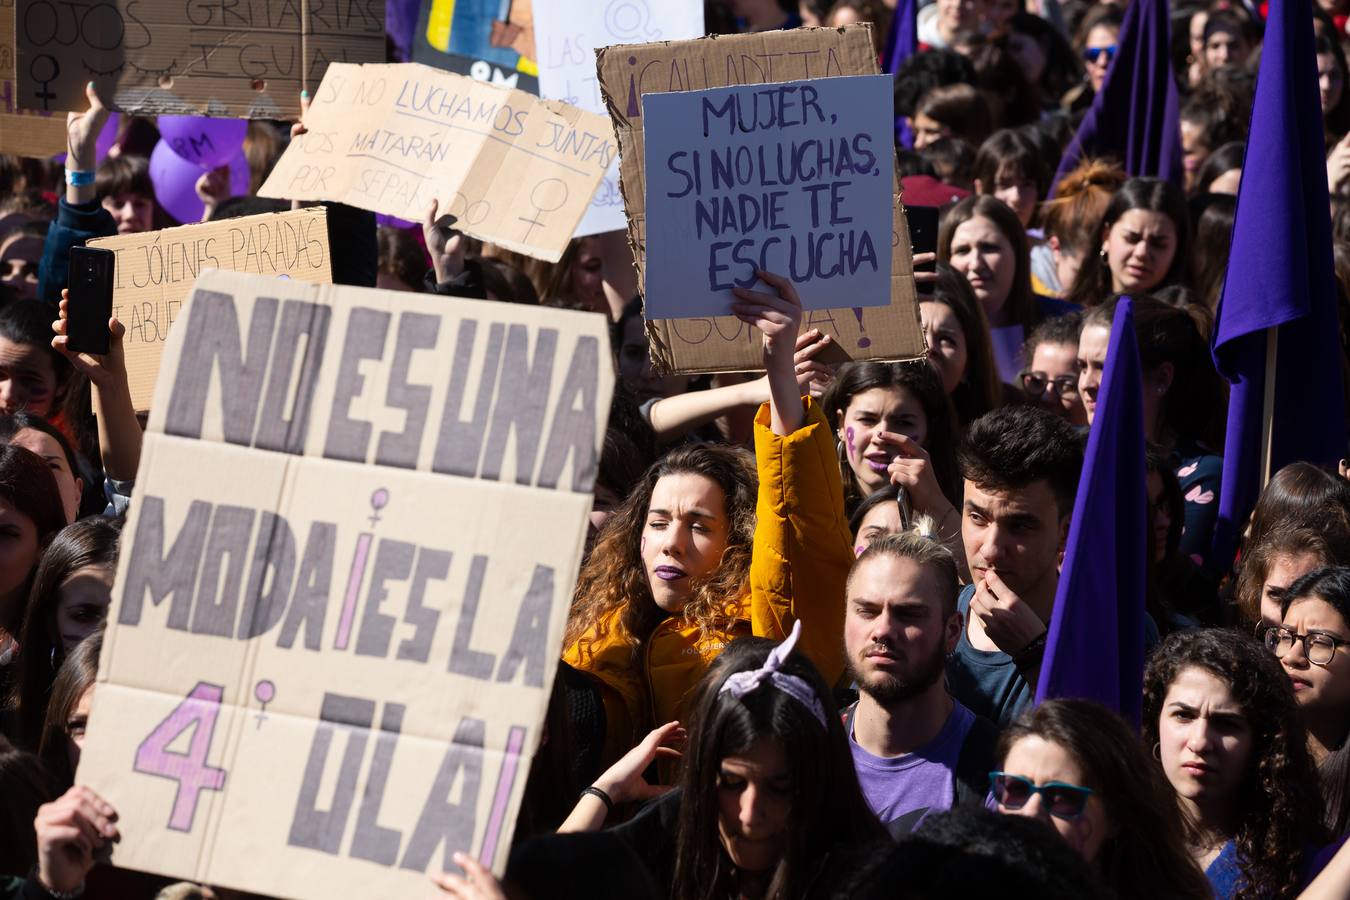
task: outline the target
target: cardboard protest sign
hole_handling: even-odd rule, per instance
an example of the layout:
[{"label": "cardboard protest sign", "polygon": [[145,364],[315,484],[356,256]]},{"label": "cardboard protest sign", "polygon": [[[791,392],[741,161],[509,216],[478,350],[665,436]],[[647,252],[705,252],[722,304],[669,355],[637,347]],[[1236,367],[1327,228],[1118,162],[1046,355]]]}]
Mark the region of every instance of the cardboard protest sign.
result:
[{"label": "cardboard protest sign", "polygon": [[893,82],[889,75],[872,75],[647,95],[643,107],[646,172],[647,246],[644,302],[648,319],[731,315],[732,288],[756,286],[758,270],[781,273],[792,281],[805,309],[830,309],[844,296],[861,308],[890,305],[890,242],[892,223]]},{"label": "cardboard protest sign", "polygon": [[[533,0],[422,0],[412,48],[412,60],[496,85],[539,94],[533,27]],[[546,0],[545,6],[558,0]]]},{"label": "cardboard protest sign", "polygon": [[166,342],[197,277],[208,268],[254,273],[314,283],[332,283],[326,212],[322,206],[273,214],[265,214],[92,240],[88,244],[116,252],[113,313],[126,328],[123,344],[133,403],[140,412],[149,411]]},{"label": "cardboard protest sign", "polygon": [[85,85],[92,80],[104,104],[137,115],[173,114],[249,118],[297,119],[301,89],[315,90],[330,62],[376,62],[385,59],[384,4],[381,0],[95,0],[17,0],[17,104],[23,108],[43,111],[87,109]]},{"label": "cardboard protest sign", "polygon": [[[880,73],[868,24],[831,28],[804,28],[676,42],[611,46],[597,52],[597,69],[619,145],[621,186],[629,222],[629,237],[640,279],[644,276],[647,220],[642,111],[644,97],[650,94]],[[899,178],[893,176],[890,306],[882,307],[841,307],[807,312],[802,325],[832,334],[842,354],[859,359],[908,359],[923,356],[925,349],[915,298],[910,242],[899,194]],[[734,318],[722,316],[648,320],[653,362],[666,371],[683,372],[755,370],[761,367],[761,342],[756,330]]]},{"label": "cardboard protest sign", "polygon": [[122,547],[78,780],[105,796],[121,814],[114,864],[281,897],[413,897],[427,893],[426,871],[453,867],[452,852],[467,852],[501,872],[543,720],[582,548],[613,383],[605,318],[594,314],[282,280],[215,271],[202,274],[166,349]]},{"label": "cardboard protest sign", "polygon": [[63,152],[66,148],[65,116],[52,113],[21,113],[16,101],[15,66],[15,19],[14,0],[0,0],[0,153],[43,158]]},{"label": "cardboard protest sign", "polygon": [[258,193],[265,197],[337,201],[412,221],[421,221],[434,197],[441,213],[455,216],[458,230],[514,251],[552,261],[559,259],[615,152],[612,130],[603,116],[418,64],[354,65],[333,64],[306,114],[307,133],[293,140]]},{"label": "cardboard protest sign", "polygon": [[[539,92],[544,98],[558,99],[591,112],[606,113],[596,71],[595,50],[612,44],[692,39],[703,35],[703,0],[551,0],[534,10],[535,42],[539,52]],[[577,230],[576,237],[626,229],[617,158],[611,166]]]}]

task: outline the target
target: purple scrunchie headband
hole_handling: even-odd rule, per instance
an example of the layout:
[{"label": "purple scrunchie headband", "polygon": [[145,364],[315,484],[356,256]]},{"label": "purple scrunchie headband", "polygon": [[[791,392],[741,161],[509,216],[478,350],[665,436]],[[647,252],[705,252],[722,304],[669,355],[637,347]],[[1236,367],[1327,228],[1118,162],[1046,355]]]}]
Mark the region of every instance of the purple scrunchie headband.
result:
[{"label": "purple scrunchie headband", "polygon": [[728,677],[719,690],[719,694],[730,692],[734,698],[739,699],[767,684],[790,696],[807,708],[825,728],[826,722],[824,710],[815,692],[808,682],[797,676],[782,672],[780,668],[795,648],[801,632],[801,622],[797,619],[788,638],[771,652],[761,668],[734,673]]}]

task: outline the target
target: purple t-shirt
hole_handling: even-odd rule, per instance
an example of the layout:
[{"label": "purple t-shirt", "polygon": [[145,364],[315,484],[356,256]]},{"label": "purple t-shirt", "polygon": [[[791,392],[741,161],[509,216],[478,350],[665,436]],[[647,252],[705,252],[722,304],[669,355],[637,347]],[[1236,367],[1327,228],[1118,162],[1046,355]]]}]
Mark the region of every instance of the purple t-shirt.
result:
[{"label": "purple t-shirt", "polygon": [[909,827],[901,830],[910,831],[931,811],[943,811],[951,808],[955,800],[954,773],[967,735],[974,721],[974,714],[958,701],[953,700],[953,708],[941,730],[927,745],[897,757],[877,757],[864,750],[855,740],[851,728],[849,735],[850,748],[862,791],[870,807],[884,825],[904,818],[909,819]]}]

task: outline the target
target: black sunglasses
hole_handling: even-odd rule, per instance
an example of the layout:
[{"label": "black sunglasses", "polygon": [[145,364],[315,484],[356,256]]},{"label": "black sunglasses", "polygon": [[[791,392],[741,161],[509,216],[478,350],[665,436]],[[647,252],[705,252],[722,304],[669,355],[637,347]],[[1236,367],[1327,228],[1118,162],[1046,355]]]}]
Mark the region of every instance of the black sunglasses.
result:
[{"label": "black sunglasses", "polygon": [[1039,786],[1027,778],[998,771],[990,772],[991,792],[998,803],[1007,810],[1021,810],[1035,794],[1040,794],[1050,815],[1066,820],[1073,820],[1083,816],[1088,800],[1094,792],[1091,788],[1059,782],[1050,782]]}]

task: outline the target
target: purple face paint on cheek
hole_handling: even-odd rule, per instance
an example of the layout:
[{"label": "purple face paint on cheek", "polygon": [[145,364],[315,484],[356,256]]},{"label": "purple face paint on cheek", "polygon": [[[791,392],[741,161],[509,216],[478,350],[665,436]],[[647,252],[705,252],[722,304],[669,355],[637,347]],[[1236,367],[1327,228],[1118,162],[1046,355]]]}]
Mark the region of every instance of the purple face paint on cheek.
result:
[{"label": "purple face paint on cheek", "polygon": [[854,429],[851,427],[846,427],[845,431],[846,449],[848,456],[851,460],[855,456],[854,437]]},{"label": "purple face paint on cheek", "polygon": [[867,545],[859,545],[854,548],[855,553],[855,557],[861,556],[862,553],[867,549]]}]

